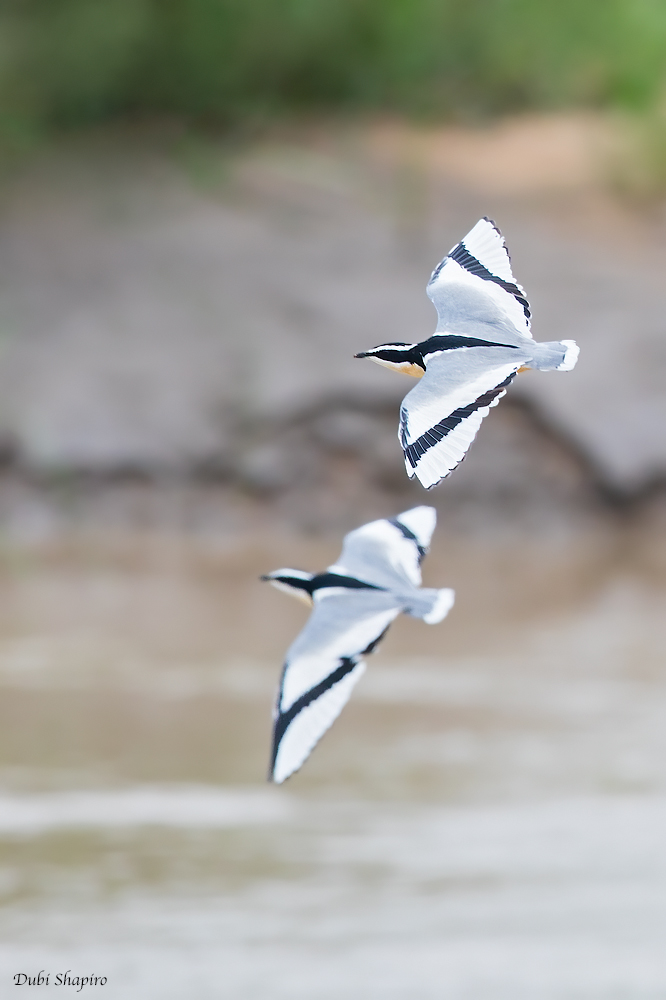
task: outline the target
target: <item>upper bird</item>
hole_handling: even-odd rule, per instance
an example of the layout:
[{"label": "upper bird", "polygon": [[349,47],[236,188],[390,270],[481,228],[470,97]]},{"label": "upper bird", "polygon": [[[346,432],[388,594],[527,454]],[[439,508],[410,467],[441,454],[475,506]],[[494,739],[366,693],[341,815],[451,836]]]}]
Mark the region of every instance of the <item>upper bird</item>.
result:
[{"label": "upper bird", "polygon": [[318,575],[291,569],[278,569],[261,578],[305,601],[314,608],[306,625],[287,652],[275,705],[270,778],[279,784],[300,768],[317,742],[340,713],[365,668],[362,656],[373,652],[400,611],[434,624],[444,619],[455,599],[453,590],[421,588],[420,562],[426,553],[436,522],[436,510],[422,505],[400,514],[396,518],[373,521],[345,535],[340,560]]},{"label": "upper bird", "polygon": [[401,406],[398,436],[404,452],[409,478],[416,476],[424,487],[432,488],[462,461],[490,407],[496,405],[518,372],[527,368],[567,371],[575,366],[580,351],[574,341],[536,343],[530,332],[530,307],[523,288],[515,282],[511,268],[511,260],[501,232],[492,220],[483,217],[435,268],[426,289],[438,312],[436,334],[419,343],[385,343],[356,356],[423,379],[406,397]]}]

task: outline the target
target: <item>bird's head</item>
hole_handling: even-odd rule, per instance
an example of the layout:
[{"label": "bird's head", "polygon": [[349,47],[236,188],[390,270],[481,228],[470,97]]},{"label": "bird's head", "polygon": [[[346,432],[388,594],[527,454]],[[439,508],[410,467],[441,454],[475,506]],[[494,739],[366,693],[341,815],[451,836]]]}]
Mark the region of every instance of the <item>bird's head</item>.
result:
[{"label": "bird's head", "polygon": [[313,578],[313,574],[295,569],[282,568],[261,576],[260,580],[269,582],[276,588],[297,598],[305,603],[310,607],[313,605],[311,582]]},{"label": "bird's head", "polygon": [[379,345],[367,351],[356,354],[355,358],[367,358],[388,368],[419,378],[425,373],[425,365],[423,357],[416,344],[410,343],[397,342]]}]

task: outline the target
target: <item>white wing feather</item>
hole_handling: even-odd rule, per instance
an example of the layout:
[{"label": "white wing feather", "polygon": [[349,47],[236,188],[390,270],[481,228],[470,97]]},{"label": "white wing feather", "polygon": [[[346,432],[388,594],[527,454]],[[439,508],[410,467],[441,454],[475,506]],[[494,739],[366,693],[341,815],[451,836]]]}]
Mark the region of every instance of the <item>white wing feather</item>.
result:
[{"label": "white wing feather", "polygon": [[400,603],[387,592],[339,589],[327,591],[329,595],[316,599],[314,608],[306,625],[288,651],[277,706],[281,712],[286,712],[299,698],[325,680],[339,666],[342,659],[358,658],[366,648],[379,637],[401,610]]},{"label": "white wing feather", "polygon": [[[512,272],[510,255],[500,231],[487,217],[479,220],[470,232],[461,241],[469,253],[474,257],[490,272],[508,282],[516,283]],[[454,246],[451,251],[455,250]]]},{"label": "white wing feather", "polygon": [[330,567],[329,571],[350,575],[379,586],[396,587],[406,582],[417,587],[421,585],[420,550],[427,551],[436,523],[436,512],[433,507],[421,506],[399,514],[394,520],[400,522],[416,536],[414,540],[407,537],[391,520],[383,519],[371,522],[349,533],[344,539],[342,551],[337,563]]},{"label": "white wing feather", "polygon": [[[500,364],[497,358],[488,357],[481,354],[478,360],[487,363],[485,367],[476,366],[476,370],[456,372],[451,366],[449,358],[444,354],[430,360],[425,375],[403,400],[402,410],[406,415],[406,440],[410,444],[456,410],[469,406],[484,394],[500,384],[520,367],[521,359],[508,361],[504,358]],[[478,357],[482,350],[487,356],[491,350],[497,355],[497,349],[473,348]]]},{"label": "white wing feather", "polygon": [[481,219],[462,241],[456,245],[434,270],[426,290],[438,312],[437,332],[468,333],[471,323],[488,325],[488,334],[494,328],[494,340],[498,335],[498,330],[505,325],[520,337],[531,339],[529,306],[524,289],[515,280],[512,273],[510,257],[501,233],[489,219]]},{"label": "white wing feather", "polygon": [[328,586],[315,590],[313,611],[305,627],[288,650],[275,708],[272,772],[273,780],[280,783],[301,766],[316,744],[340,713],[365,668],[361,656],[371,650],[398,614],[404,610],[431,623],[439,622],[452,606],[454,594],[450,589],[418,591],[421,580],[420,559],[427,549],[436,524],[436,512],[433,507],[419,506],[399,514],[393,521],[384,519],[367,524],[346,535],[339,563],[329,567],[329,572],[354,577],[371,585],[368,589]]},{"label": "white wing feather", "polygon": [[281,783],[302,766],[314,747],[338,716],[349,699],[355,685],[365,670],[365,663],[360,661],[341,681],[334,685],[298,713],[288,726],[278,746],[273,767],[273,780],[277,783]]},{"label": "white wing feather", "polygon": [[288,651],[276,703],[272,773],[273,780],[280,783],[300,767],[316,744],[342,710],[364,669],[361,654],[378,640],[403,608],[386,590],[348,590],[329,588],[317,602],[308,622]]},{"label": "white wing feather", "polygon": [[[475,371],[468,372],[466,378],[461,370],[452,369],[445,354],[434,358],[428,364],[426,373],[415,388],[402,401],[399,437],[404,451],[407,472],[411,479],[416,476],[425,488],[431,488],[452,471],[464,457],[476,435],[483,419],[505,393],[506,389],[501,387],[517,373],[522,358],[513,359],[516,353],[510,348],[473,348],[476,358]],[[496,363],[502,354],[512,355],[512,362]]]}]

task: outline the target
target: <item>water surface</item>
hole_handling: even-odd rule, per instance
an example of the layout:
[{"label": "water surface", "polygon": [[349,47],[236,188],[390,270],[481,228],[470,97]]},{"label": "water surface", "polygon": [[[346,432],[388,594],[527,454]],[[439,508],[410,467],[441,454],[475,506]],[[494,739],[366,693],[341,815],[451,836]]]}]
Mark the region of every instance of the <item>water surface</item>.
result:
[{"label": "water surface", "polygon": [[[460,600],[449,621],[432,628],[402,619],[374,658],[350,705],[300,774],[280,789],[264,783],[271,701],[283,650],[304,619],[304,610],[256,581],[258,572],[282,564],[295,541],[256,540],[211,550],[186,540],[132,540],[112,545],[81,543],[6,552],[0,579],[0,780],[0,980],[9,986],[16,972],[108,976],[103,997],[259,1000],[387,997],[405,1000],[651,999],[666,995],[666,666],[664,656],[666,590],[653,564],[596,549],[542,553],[456,549],[433,553],[426,582],[456,585]],[[336,554],[326,542],[300,540],[290,562],[323,566]],[[21,995],[45,995],[26,985]]]}]

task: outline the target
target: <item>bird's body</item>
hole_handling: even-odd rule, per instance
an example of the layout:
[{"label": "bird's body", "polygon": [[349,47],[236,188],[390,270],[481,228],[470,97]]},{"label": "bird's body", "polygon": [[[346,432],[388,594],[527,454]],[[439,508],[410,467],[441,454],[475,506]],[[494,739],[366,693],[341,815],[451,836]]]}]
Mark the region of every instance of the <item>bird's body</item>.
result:
[{"label": "bird's body", "polygon": [[420,562],[427,549],[437,518],[433,508],[419,506],[391,520],[377,520],[346,535],[339,561],[318,575],[290,569],[279,569],[264,577],[279,588],[305,598],[314,608],[306,625],[287,652],[275,706],[270,778],[279,784],[302,765],[316,743],[339,714],[365,668],[362,657],[375,649],[393,620],[403,611],[432,624],[443,619],[452,605],[454,597],[452,590],[421,588]]},{"label": "bird's body", "polygon": [[483,218],[434,270],[426,291],[437,309],[438,321],[434,335],[418,343],[387,343],[356,355],[422,379],[404,399],[400,413],[399,434],[409,478],[416,476],[427,489],[435,485],[461,462],[490,407],[497,403],[519,371],[530,368],[541,370],[570,370],[576,363],[579,349],[573,341],[536,343],[530,333],[530,309],[524,290],[513,279],[510,258],[500,232],[491,220]]}]

